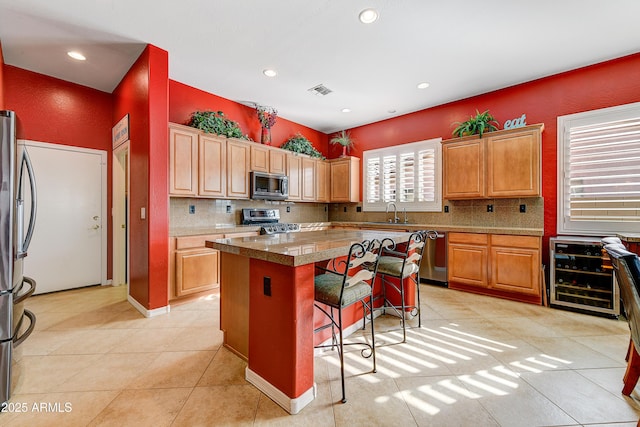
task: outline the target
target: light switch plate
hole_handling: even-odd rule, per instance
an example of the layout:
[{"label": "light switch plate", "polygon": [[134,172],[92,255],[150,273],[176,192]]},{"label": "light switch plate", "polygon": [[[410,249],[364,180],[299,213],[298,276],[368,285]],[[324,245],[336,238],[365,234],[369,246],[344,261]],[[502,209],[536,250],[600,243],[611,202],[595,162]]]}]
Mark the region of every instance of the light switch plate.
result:
[{"label": "light switch plate", "polygon": [[144,220],[145,218],[146,220],[146,209],[145,207],[141,207],[140,212],[140,219]]}]

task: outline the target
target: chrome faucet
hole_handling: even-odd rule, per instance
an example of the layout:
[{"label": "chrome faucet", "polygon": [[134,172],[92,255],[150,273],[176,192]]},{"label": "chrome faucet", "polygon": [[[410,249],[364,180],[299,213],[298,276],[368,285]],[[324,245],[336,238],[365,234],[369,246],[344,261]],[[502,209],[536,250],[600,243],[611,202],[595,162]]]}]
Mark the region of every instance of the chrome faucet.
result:
[{"label": "chrome faucet", "polygon": [[400,218],[397,215],[397,207],[395,203],[393,202],[389,202],[386,207],[386,213],[389,213],[389,209],[391,205],[393,205],[393,209],[394,215],[393,220],[389,218],[389,222],[395,223],[399,223],[398,222]]}]

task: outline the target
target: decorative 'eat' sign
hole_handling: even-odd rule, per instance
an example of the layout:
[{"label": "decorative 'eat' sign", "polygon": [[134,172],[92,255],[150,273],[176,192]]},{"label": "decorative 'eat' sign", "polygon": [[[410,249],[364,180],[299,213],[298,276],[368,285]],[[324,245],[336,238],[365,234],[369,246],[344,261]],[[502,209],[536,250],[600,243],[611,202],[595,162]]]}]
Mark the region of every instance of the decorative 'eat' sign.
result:
[{"label": "decorative 'eat' sign", "polygon": [[526,126],[526,114],[523,114],[521,117],[509,120],[506,121],[504,125],[504,129],[510,129],[522,127]]}]

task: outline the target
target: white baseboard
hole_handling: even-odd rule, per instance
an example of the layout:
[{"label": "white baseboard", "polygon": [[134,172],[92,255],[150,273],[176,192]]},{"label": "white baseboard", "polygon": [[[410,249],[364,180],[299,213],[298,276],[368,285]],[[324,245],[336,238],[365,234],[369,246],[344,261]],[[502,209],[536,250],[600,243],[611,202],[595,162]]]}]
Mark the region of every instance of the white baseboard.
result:
[{"label": "white baseboard", "polygon": [[306,406],[313,401],[317,394],[317,387],[315,381],[311,388],[298,397],[293,399],[289,397],[260,376],[247,367],[245,373],[246,380],[252,384],[289,413],[293,415],[297,414]]},{"label": "white baseboard", "polygon": [[132,297],[129,294],[127,297],[128,302],[142,314],[147,318],[154,317],[159,315],[166,314],[170,312],[170,308],[167,304],[167,306],[151,310],[148,310]]}]

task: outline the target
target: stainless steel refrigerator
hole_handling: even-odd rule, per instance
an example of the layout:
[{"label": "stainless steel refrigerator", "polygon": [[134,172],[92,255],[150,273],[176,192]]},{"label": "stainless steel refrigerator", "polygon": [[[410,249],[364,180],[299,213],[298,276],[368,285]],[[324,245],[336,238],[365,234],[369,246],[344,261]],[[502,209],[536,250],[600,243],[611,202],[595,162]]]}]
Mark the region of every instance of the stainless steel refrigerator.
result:
[{"label": "stainless steel refrigerator", "polygon": [[[0,110],[0,283],[0,402],[4,403],[9,400],[12,388],[12,363],[14,347],[18,346],[32,332],[35,325],[35,316],[28,310],[24,309],[24,301],[35,291],[35,281],[23,275],[23,263],[35,225],[37,201],[34,175],[28,155],[24,148],[18,145],[16,139],[16,117],[13,111]],[[28,199],[25,213],[25,195]]]}]

